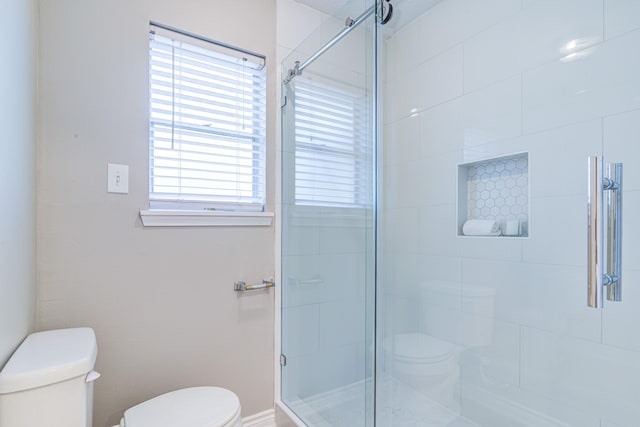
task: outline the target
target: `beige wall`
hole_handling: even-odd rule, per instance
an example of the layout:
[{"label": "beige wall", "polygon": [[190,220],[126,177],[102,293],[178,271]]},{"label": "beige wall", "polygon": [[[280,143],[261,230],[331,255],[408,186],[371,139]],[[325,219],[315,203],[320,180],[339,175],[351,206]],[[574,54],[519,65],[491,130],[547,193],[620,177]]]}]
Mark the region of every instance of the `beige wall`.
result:
[{"label": "beige wall", "polygon": [[35,0],[8,0],[3,2],[0,17],[0,50],[4,59],[0,82],[0,121],[2,132],[0,143],[0,194],[2,201],[0,212],[0,369],[13,351],[34,327],[36,278],[35,259],[35,188],[35,77],[36,73]]},{"label": "beige wall", "polygon": [[[208,384],[226,387],[239,394],[245,416],[273,407],[273,291],[239,295],[232,290],[233,280],[257,281],[274,274],[274,227],[144,229],[138,215],[148,204],[148,135],[147,42],[148,20],[153,20],[266,54],[269,70],[267,175],[268,210],[274,209],[275,94],[279,87],[275,80],[275,1],[171,0],[64,0],[40,2],[40,116],[38,218],[38,330],[85,325],[95,328],[99,343],[97,368],[103,375],[96,384],[94,427],[115,425],[126,408],[160,393],[181,387]],[[109,162],[130,165],[130,194],[106,194],[106,169]]]}]

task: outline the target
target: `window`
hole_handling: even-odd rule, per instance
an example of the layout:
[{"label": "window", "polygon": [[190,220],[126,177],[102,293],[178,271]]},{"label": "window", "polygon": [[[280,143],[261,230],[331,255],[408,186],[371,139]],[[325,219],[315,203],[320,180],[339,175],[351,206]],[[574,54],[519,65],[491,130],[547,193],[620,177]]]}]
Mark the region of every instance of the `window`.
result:
[{"label": "window", "polygon": [[184,33],[178,33],[153,23],[150,35],[150,157],[149,194],[150,208],[235,211],[262,211],[264,206],[265,185],[266,95],[266,76],[264,57]]},{"label": "window", "polygon": [[366,142],[366,125],[364,94],[354,88],[329,82],[324,82],[301,76],[295,78],[295,205],[327,206],[351,208],[364,207],[368,204],[370,189],[368,173],[371,169],[369,152]]}]

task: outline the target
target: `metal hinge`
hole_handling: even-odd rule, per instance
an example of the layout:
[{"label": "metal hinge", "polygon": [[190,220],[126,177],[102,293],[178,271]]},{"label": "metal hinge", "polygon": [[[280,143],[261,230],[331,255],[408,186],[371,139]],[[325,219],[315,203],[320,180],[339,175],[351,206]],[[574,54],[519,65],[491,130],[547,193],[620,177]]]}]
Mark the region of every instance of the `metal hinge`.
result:
[{"label": "metal hinge", "polygon": [[285,365],[286,367],[287,361],[286,356],[283,354],[281,354],[280,357],[280,365],[284,367]]}]

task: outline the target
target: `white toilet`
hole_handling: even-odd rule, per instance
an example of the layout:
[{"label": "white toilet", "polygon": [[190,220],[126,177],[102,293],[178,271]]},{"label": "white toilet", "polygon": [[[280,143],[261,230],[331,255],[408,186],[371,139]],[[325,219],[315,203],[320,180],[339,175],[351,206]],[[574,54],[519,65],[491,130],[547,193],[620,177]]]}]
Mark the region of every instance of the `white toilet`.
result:
[{"label": "white toilet", "polygon": [[474,348],[480,348],[491,344],[493,338],[495,307],[495,289],[487,287],[463,287],[458,283],[436,282],[420,283],[420,320],[415,331],[394,334],[383,340],[383,348],[387,367],[393,377],[411,386],[436,401],[449,407],[455,406],[455,395],[459,389],[460,371],[460,356],[463,351]]},{"label": "white toilet", "polygon": [[[94,331],[88,327],[40,332],[29,335],[14,353],[0,373],[0,427],[92,427],[93,381],[100,376],[93,370],[97,353],[97,346]],[[242,427],[240,402],[237,396],[230,391],[215,387],[194,387],[171,392],[142,403],[126,411],[120,423],[121,427]]]}]

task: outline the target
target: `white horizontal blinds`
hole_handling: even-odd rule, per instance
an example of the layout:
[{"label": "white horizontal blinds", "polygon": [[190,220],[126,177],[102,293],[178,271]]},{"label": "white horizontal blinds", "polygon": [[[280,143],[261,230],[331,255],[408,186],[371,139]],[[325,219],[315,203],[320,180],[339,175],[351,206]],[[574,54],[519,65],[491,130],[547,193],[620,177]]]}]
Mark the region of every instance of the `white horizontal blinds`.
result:
[{"label": "white horizontal blinds", "polygon": [[295,80],[295,200],[297,205],[349,207],[366,207],[369,185],[370,157],[366,142],[366,124],[364,96],[361,92],[299,76]]},{"label": "white horizontal blinds", "polygon": [[230,210],[263,210],[265,194],[266,73],[263,65],[251,62],[246,58],[224,54],[151,32],[150,41],[150,206],[158,208],[196,208]]}]

